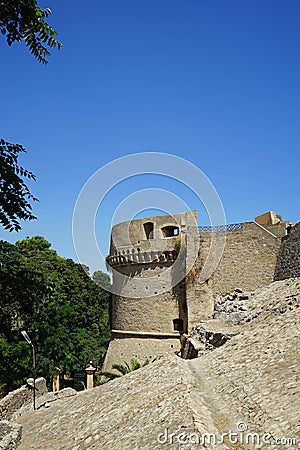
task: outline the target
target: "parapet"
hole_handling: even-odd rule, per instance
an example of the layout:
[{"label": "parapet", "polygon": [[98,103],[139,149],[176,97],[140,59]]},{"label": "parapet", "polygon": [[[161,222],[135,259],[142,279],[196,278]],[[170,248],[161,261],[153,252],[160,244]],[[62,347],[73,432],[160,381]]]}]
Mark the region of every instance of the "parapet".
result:
[{"label": "parapet", "polygon": [[108,257],[108,265],[115,266],[129,264],[140,264],[154,262],[170,262],[175,260],[177,256],[181,237],[190,227],[197,228],[197,211],[188,211],[183,213],[172,215],[156,216],[132,220],[115,225],[112,229],[111,240],[110,253]]}]

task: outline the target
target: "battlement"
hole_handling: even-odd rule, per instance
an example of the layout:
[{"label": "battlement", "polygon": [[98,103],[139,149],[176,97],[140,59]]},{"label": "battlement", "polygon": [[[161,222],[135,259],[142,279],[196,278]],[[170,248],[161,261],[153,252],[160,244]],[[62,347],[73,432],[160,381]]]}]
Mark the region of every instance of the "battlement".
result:
[{"label": "battlement", "polygon": [[183,213],[172,215],[157,216],[126,221],[113,226],[111,235],[110,256],[114,256],[127,254],[133,254],[139,252],[174,250],[174,246],[176,242],[176,238],[186,231],[189,226],[197,227],[197,211],[188,211]]}]

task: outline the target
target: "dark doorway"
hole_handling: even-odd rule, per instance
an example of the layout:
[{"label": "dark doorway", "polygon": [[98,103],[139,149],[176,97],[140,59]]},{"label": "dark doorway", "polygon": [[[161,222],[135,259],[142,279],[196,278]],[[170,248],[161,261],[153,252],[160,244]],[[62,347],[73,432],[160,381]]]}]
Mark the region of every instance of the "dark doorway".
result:
[{"label": "dark doorway", "polygon": [[154,224],[151,222],[147,222],[142,226],[144,226],[144,230],[146,235],[146,239],[149,240],[149,239],[153,239],[153,234]]}]

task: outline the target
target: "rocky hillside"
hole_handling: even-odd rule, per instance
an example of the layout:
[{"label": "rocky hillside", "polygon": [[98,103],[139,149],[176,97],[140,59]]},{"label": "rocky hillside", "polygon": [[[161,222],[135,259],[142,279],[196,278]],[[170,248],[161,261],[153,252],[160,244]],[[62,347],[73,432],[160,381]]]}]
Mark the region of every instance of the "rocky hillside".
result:
[{"label": "rocky hillside", "polygon": [[[97,388],[79,393],[75,396],[53,402],[49,407],[25,413],[19,420],[23,426],[23,434],[19,450],[39,449],[44,450],[117,449],[159,449],[163,448],[182,449],[268,449],[277,450],[298,448],[300,442],[297,427],[299,412],[299,337],[300,331],[299,318],[300,278],[276,282],[256,292],[237,313],[248,313],[247,319],[235,316],[234,324],[240,328],[222,346],[206,351],[198,358],[191,360],[184,360],[176,356],[156,362],[137,371]],[[225,313],[227,299],[219,309],[219,320],[228,318]]]}]

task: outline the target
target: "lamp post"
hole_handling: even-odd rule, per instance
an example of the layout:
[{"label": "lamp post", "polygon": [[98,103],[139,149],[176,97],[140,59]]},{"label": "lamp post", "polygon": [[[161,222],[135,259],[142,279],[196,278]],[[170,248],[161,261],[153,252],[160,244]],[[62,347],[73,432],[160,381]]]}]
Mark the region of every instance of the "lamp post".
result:
[{"label": "lamp post", "polygon": [[33,403],[34,411],[36,408],[36,397],[35,380],[36,362],[35,352],[35,348],[33,343],[28,335],[26,331],[21,331],[22,336],[23,336],[26,341],[32,348],[33,367]]}]

